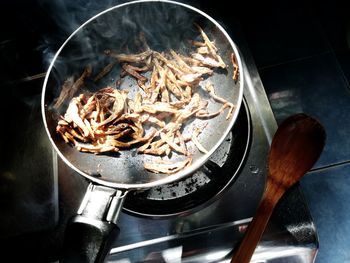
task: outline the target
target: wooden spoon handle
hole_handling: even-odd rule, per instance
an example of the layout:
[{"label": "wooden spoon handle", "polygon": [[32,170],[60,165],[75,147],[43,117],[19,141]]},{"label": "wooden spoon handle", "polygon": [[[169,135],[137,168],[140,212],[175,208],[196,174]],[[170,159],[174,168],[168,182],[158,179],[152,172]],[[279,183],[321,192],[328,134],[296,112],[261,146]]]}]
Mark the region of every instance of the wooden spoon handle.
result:
[{"label": "wooden spoon handle", "polygon": [[266,227],[275,205],[275,199],[272,200],[265,195],[262,200],[259,206],[253,219],[250,223],[246,231],[238,249],[232,259],[230,263],[249,263],[252,256],[258,243],[261,238]]}]

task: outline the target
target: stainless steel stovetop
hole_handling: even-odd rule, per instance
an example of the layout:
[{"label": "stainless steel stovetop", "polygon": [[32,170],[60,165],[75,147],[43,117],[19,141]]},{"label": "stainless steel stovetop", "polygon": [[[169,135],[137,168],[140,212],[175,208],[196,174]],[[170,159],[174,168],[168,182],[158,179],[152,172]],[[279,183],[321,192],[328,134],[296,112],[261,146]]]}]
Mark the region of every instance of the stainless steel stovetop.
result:
[{"label": "stainless steel stovetop", "polygon": [[[196,209],[191,210],[178,215],[163,217],[147,217],[131,214],[125,211],[121,213],[118,224],[121,230],[119,237],[114,243],[106,262],[116,263],[141,262],[229,262],[235,247],[244,233],[245,228],[250,221],[262,195],[266,174],[266,163],[269,146],[277,125],[257,70],[249,51],[244,43],[237,43],[241,51],[245,69],[245,88],[244,95],[247,109],[251,122],[251,132],[250,143],[245,160],[233,183],[213,202],[207,202]],[[301,191],[298,185],[291,189],[281,201],[275,211],[260,243],[253,257],[251,262],[313,262],[317,252],[318,246],[317,234]],[[60,192],[68,193],[72,186],[77,190],[65,197],[65,211],[71,211],[77,209],[80,201],[84,194],[86,183],[76,174],[68,169],[63,163],[59,161],[58,168],[60,187]]]}]

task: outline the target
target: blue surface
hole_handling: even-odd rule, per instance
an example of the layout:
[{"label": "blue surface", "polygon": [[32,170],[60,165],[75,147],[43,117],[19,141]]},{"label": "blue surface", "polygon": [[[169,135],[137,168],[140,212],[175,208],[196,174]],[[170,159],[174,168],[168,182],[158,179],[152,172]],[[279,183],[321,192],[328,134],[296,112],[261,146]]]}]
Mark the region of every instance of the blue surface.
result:
[{"label": "blue surface", "polygon": [[329,54],[319,55],[311,58],[281,65],[277,67],[273,67],[260,71],[260,75],[268,96],[276,118],[278,122],[292,114],[300,112],[304,112],[318,119],[324,125],[327,135],[326,147],[315,167],[321,167],[350,160],[350,141],[348,136],[350,133],[350,90],[333,54]]},{"label": "blue surface", "polygon": [[308,174],[302,179],[301,184],[304,194],[308,204],[318,232],[320,246],[318,254],[316,258],[316,263],[337,263],[350,262],[350,222],[349,218],[350,214],[350,193],[349,189],[350,183],[350,164],[348,164],[313,172]]},{"label": "blue surface", "polygon": [[299,112],[304,112],[319,119],[326,128],[327,136],[327,144],[321,157],[315,166],[320,169],[309,174],[302,179],[301,185],[314,220],[319,237],[319,250],[315,263],[337,263],[350,262],[350,137],[350,24],[349,7],[339,1],[284,1],[280,3],[274,0],[272,4],[263,3],[261,8],[255,8],[253,16],[243,17],[242,26],[248,43],[258,67],[261,78],[275,115],[278,122],[290,115]]},{"label": "blue surface", "polygon": [[254,9],[249,8],[249,14],[244,15],[241,20],[243,29],[247,33],[246,38],[251,50],[258,68],[263,68],[268,67],[282,63],[323,53],[329,51],[330,47],[327,40],[324,36],[322,29],[312,15],[312,9],[305,0],[296,0],[288,4],[288,1],[261,1],[260,4],[254,2]]}]

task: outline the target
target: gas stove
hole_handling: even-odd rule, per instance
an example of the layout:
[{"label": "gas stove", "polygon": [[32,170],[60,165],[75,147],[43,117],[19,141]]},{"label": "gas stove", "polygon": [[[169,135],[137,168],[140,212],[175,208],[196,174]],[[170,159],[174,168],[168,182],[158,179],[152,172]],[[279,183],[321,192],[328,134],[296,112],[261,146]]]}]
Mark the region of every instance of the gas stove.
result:
[{"label": "gas stove", "polygon": [[[267,152],[277,125],[258,72],[248,48],[239,32],[234,32],[234,39],[241,53],[245,70],[244,104],[237,124],[227,139],[209,162],[196,174],[182,182],[142,192],[129,193],[118,222],[121,231],[119,237],[114,242],[106,262],[228,262],[252,217],[262,195],[266,177]],[[11,88],[9,94],[16,99],[17,110],[15,115],[21,116],[18,126],[12,125],[8,127],[20,127],[19,132],[24,127],[30,131],[20,140],[9,139],[9,149],[1,159],[6,166],[11,166],[11,159],[5,158],[13,155],[19,165],[16,178],[10,173],[3,173],[1,193],[4,203],[1,220],[1,235],[3,258],[7,254],[38,262],[48,258],[50,262],[58,257],[67,220],[76,213],[84,196],[88,182],[65,165],[52,150],[44,130],[40,113],[40,97],[43,73],[22,80],[18,83],[7,83]],[[251,262],[313,262],[318,249],[317,233],[299,185],[295,185],[283,198],[276,209]],[[4,138],[14,138],[21,137],[6,128]],[[12,106],[4,102],[3,107],[4,112]],[[236,29],[230,26],[228,32]],[[231,17],[225,21],[231,21]]]},{"label": "gas stove", "polygon": [[[121,230],[105,262],[117,263],[122,262],[229,262],[235,247],[241,238],[255,211],[262,196],[265,183],[268,149],[277,125],[257,70],[249,51],[244,43],[238,43],[243,59],[245,77],[244,102],[237,123],[223,144],[206,165],[200,171],[183,181],[141,192],[129,193],[118,221]],[[295,185],[282,199],[276,209],[251,262],[313,262],[318,248],[317,234],[299,185]],[[87,183],[81,177],[70,170],[59,159],[58,166],[58,178],[66,215],[74,213],[83,197]],[[76,190],[67,197],[72,185]]]}]

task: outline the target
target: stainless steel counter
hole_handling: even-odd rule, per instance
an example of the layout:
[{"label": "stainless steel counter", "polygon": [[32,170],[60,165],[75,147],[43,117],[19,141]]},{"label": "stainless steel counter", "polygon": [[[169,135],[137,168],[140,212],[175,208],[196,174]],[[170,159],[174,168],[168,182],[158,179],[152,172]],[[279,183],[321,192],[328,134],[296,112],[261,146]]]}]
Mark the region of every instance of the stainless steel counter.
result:
[{"label": "stainless steel counter", "polygon": [[[115,242],[106,262],[229,262],[233,249],[239,241],[256,208],[261,197],[266,176],[266,160],[270,142],[277,126],[257,70],[248,50],[240,43],[241,51],[245,64],[245,98],[250,114],[252,126],[252,139],[247,159],[242,170],[228,190],[218,200],[197,212],[173,217],[160,219],[139,217],[125,213],[120,216],[119,223],[121,234]],[[286,195],[279,204],[273,215],[266,231],[253,257],[252,262],[313,262],[318,248],[317,235],[307,207],[299,186],[295,186]]]}]

